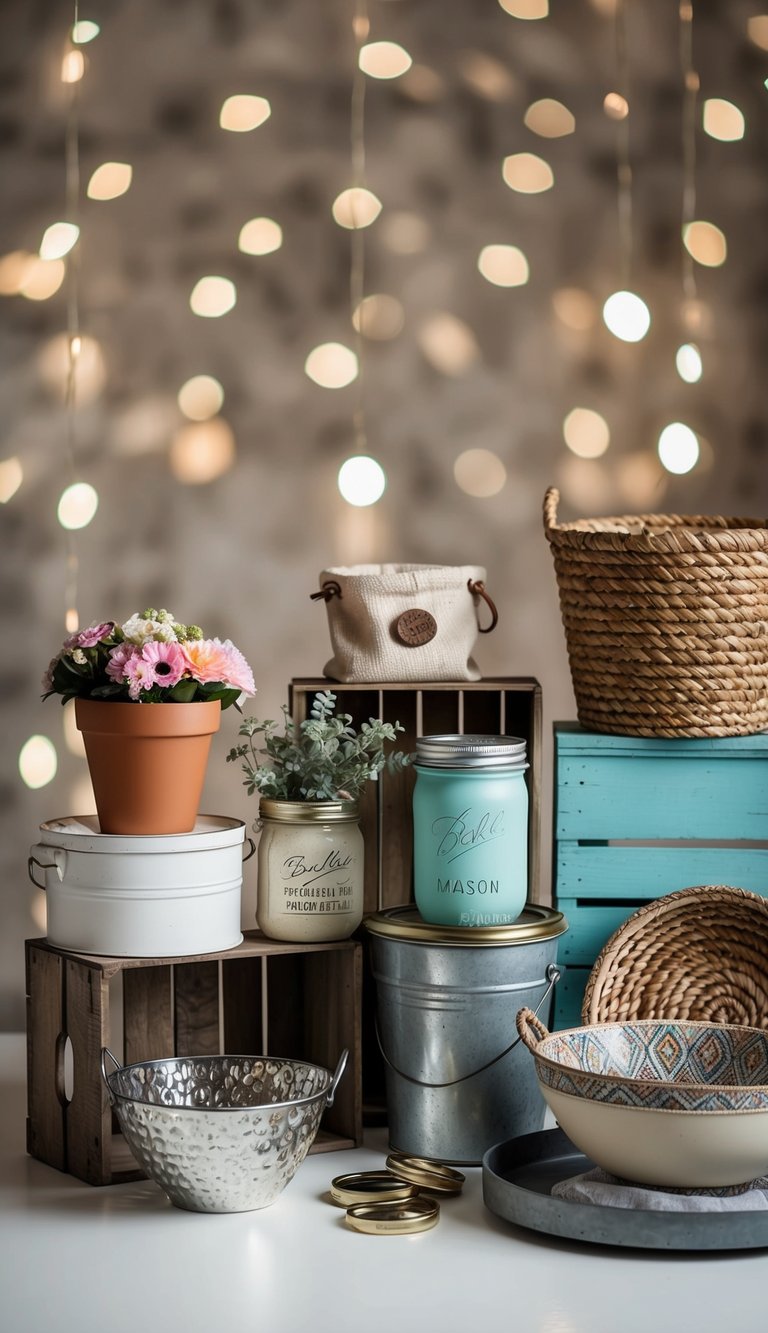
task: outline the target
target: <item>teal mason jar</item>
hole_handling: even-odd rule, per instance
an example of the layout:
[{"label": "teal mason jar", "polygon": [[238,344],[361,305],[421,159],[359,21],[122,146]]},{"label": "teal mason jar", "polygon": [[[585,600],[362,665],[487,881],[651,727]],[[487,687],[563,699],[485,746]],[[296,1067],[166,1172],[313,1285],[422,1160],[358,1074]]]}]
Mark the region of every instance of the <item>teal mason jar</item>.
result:
[{"label": "teal mason jar", "polygon": [[417,738],[413,805],[414,823],[414,894],[422,920],[438,925],[481,927],[506,925],[518,920],[527,900],[528,796],[524,773],[527,767],[525,741],[508,736],[442,735]]}]

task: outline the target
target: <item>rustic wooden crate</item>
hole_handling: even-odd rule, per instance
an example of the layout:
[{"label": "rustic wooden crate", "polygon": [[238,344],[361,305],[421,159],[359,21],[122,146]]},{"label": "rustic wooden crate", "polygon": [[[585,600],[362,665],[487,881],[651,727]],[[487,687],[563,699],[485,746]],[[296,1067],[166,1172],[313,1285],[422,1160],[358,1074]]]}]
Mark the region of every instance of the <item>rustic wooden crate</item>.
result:
[{"label": "rustic wooden crate", "polygon": [[[231,951],[187,959],[105,958],[58,950],[43,940],[27,940],[28,1150],[33,1157],[96,1186],[143,1178],[111,1112],[100,1074],[100,1050],[105,1044],[120,1055],[111,993],[121,979],[123,991],[122,1056],[126,1064],[175,1055],[269,1054],[312,1062],[333,1069],[344,1046],[351,1056],[332,1108],[327,1109],[312,1152],[357,1147],[362,1141],[361,1048],[362,945],[352,940],[305,945],[277,943],[253,932]],[[65,1048],[71,1045],[72,1087],[70,1100],[65,1085]]]},{"label": "rustic wooden crate", "polygon": [[702,884],[728,884],[768,895],[768,734],[718,739],[654,739],[604,735],[585,731],[575,723],[555,723],[555,903],[567,916],[570,929],[560,942],[559,959],[569,970],[557,989],[555,1025],[560,1028],[579,1024],[583,993],[593,962],[605,942],[630,914],[648,902],[679,889]]},{"label": "rustic wooden crate", "polygon": [[[542,720],[541,685],[533,678],[500,678],[472,682],[450,683],[341,684],[324,679],[293,679],[290,688],[290,710],[297,725],[308,716],[316,693],[330,689],[337,697],[337,711],[350,713],[356,726],[372,717],[391,722],[399,721],[406,729],[399,735],[397,748],[412,753],[418,735],[444,733],[468,733],[513,735],[526,739],[528,755],[529,821],[529,901],[540,901],[540,815]],[[411,767],[397,775],[382,774],[378,783],[370,783],[363,798],[361,825],[365,841],[365,913],[412,901],[412,795],[415,775]]]}]

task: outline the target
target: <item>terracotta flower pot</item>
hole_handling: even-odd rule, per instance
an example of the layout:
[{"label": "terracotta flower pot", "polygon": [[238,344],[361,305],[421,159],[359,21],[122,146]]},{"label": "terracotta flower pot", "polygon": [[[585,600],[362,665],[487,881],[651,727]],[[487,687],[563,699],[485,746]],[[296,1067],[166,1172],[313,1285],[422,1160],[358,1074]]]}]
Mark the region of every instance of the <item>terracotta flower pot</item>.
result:
[{"label": "terracotta flower pot", "polygon": [[83,736],[95,797],[101,833],[143,835],[185,833],[193,829],[198,813],[212,735],[220,728],[220,702],[168,703],[133,703],[79,699],[75,701],[76,723]]}]

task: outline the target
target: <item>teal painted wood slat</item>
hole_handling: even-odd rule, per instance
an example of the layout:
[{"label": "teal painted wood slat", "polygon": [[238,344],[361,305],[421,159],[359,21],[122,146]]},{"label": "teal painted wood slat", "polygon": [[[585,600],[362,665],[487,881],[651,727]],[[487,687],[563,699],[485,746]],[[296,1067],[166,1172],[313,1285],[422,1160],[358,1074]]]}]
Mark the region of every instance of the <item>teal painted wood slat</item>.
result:
[{"label": "teal painted wood slat", "polygon": [[649,899],[687,887],[704,884],[726,884],[747,889],[768,896],[768,847],[760,849],[669,847],[640,847],[584,846],[572,841],[557,844],[556,883],[556,899],[559,907],[563,898],[587,898],[595,899],[628,898]]},{"label": "teal painted wood slat", "polygon": [[762,758],[689,758],[670,754],[664,758],[610,757],[574,759],[559,757],[557,766],[556,839],[561,840],[625,840],[670,839],[765,840],[768,835],[768,763]]},{"label": "teal painted wood slat", "polygon": [[768,758],[768,731],[749,736],[714,738],[643,738],[588,732],[574,722],[554,722],[554,730],[557,753],[563,756],[666,757],[672,755],[698,758],[710,756],[722,757],[732,755],[737,757]]},{"label": "teal painted wood slat", "polygon": [[588,967],[569,967],[556,987],[554,1013],[552,1030],[560,1030],[581,1025],[581,1008],[583,997],[590,971]]},{"label": "teal painted wood slat", "polygon": [[591,965],[604,945],[610,937],[634,911],[645,903],[641,900],[630,906],[606,906],[598,904],[580,904],[573,900],[559,898],[558,906],[566,915],[569,925],[567,933],[561,937],[558,952],[559,960],[568,965]]}]

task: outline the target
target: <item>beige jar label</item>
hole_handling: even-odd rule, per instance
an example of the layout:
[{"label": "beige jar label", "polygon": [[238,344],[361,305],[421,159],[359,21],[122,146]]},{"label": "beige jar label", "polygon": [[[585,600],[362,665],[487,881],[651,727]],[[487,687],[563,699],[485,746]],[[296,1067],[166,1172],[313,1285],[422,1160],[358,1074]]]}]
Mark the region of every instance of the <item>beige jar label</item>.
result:
[{"label": "beige jar label", "polygon": [[353,911],[355,857],[344,848],[340,847],[331,850],[317,859],[302,853],[291,854],[283,860],[279,872],[283,895],[282,913],[288,914],[337,914]]}]

